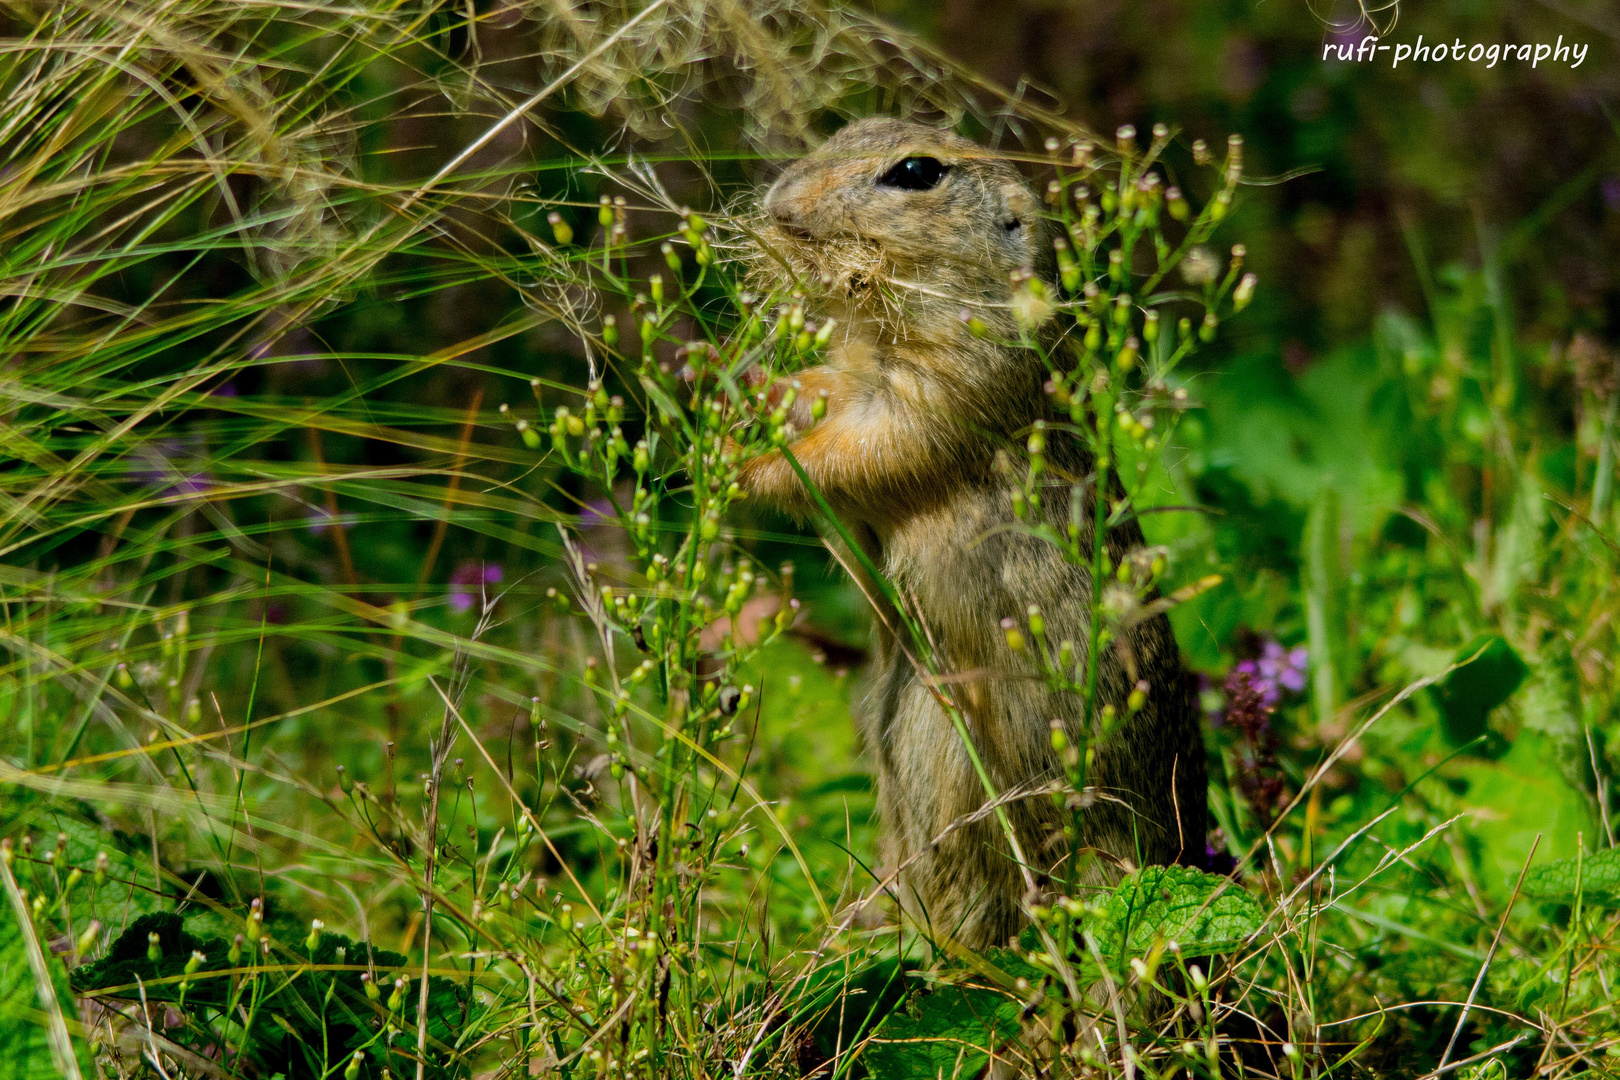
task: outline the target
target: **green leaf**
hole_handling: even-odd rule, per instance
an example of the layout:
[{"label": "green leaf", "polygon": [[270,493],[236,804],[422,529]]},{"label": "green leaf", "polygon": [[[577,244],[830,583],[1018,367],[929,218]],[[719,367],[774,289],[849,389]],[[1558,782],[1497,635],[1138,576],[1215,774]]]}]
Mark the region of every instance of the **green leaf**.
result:
[{"label": "green leaf", "polygon": [[[402,1054],[385,1052],[376,1038],[386,1018],[383,1006],[366,997],[361,975],[373,971],[384,1001],[396,976],[406,977],[409,987],[401,1027],[414,1027],[419,977],[404,969],[406,957],[327,932],[311,957],[300,946],[274,951],[255,991],[258,1021],[244,1037],[237,1029],[224,1038],[263,1074],[327,1075],[356,1049],[368,1052],[361,1075],[374,1080],[385,1066],[396,1076],[415,1073],[415,1065]],[[245,994],[240,975],[232,975],[227,943],[215,937],[199,938],[187,932],[181,915],[164,912],[142,916],[114,941],[106,956],[73,972],[75,993],[136,1000],[144,987],[146,999],[174,1003],[187,1018],[187,1027],[169,1032],[170,1037],[201,1049],[220,1040],[225,1012]],[[427,1076],[448,1080],[466,1071],[449,1056],[432,1049],[454,1045],[465,1023],[463,990],[446,978],[430,978],[427,1023],[430,1050]],[[179,979],[194,951],[204,955],[182,996]],[[148,958],[151,934],[157,934],[158,959]],[[327,966],[347,966],[352,970],[317,970]],[[239,964],[252,963],[245,954]]]},{"label": "green leaf", "polygon": [[1611,848],[1588,855],[1563,859],[1532,868],[1526,876],[1523,892],[1529,896],[1553,901],[1574,902],[1578,890],[1586,902],[1620,906],[1620,849]]},{"label": "green leaf", "polygon": [[1458,650],[1455,661],[1463,664],[1434,687],[1434,696],[1442,715],[1443,734],[1453,746],[1461,746],[1485,734],[1489,713],[1503,703],[1522,685],[1529,673],[1529,668],[1507,641],[1499,635],[1483,633]]},{"label": "green leaf", "polygon": [[1264,923],[1264,912],[1257,899],[1230,879],[1185,866],[1149,866],[1128,875],[1117,885],[1094,929],[1100,951],[1114,966],[1122,966],[1129,958],[1145,956],[1157,942],[1177,941],[1184,957],[1206,956],[1236,949]]},{"label": "green leaf", "polygon": [[[942,986],[911,996],[904,1005],[890,1013],[859,1058],[871,1076],[891,1080],[935,1080],[939,1077],[977,1077],[993,1053],[1020,1031],[1022,1002],[1011,994],[971,975],[966,981]],[[1039,978],[1039,974],[1005,950],[994,950],[986,958],[1004,968],[1016,968],[1018,973]]]}]

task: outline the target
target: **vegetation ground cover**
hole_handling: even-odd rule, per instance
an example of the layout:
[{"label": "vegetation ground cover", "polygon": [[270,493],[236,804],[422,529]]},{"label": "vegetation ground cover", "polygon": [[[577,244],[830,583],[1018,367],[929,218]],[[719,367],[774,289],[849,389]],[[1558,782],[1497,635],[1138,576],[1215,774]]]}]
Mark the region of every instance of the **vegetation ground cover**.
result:
[{"label": "vegetation ground cover", "polygon": [[[1026,91],[1011,94],[858,9],[797,4],[337,6],[171,0],[152,5],[5,5],[0,63],[0,281],[6,456],[0,535],[3,755],[0,1071],[22,1075],[976,1076],[993,1056],[1048,1076],[1598,1076],[1620,1071],[1616,994],[1614,450],[1620,371],[1603,309],[1539,270],[1570,208],[1603,207],[1616,153],[1609,141],[1504,228],[1471,239],[1395,214],[1414,302],[1350,296],[1368,315],[1306,345],[1275,330],[1301,303],[1280,263],[1279,200],[1312,154],[1255,164],[1251,138],[1168,125],[1098,135]],[[1029,287],[1026,316],[1072,320],[1072,348],[1047,358],[1078,433],[1114,459],[1154,558],[1118,576],[1122,606],[1158,589],[1205,687],[1213,815],[1208,872],[1155,870],[1044,906],[1017,947],[969,956],[897,922],[875,854],[873,796],[850,718],[867,645],[868,608],[813,530],[747,506],[725,469],[786,439],[744,371],[789,373],[818,355],[813,298],[750,291],[750,195],[781,161],[846,117],[880,112],[944,121],[1023,160],[1073,242],[1049,293]],[[1026,648],[1050,648],[1055,680],[1082,675],[1026,613],[999,613]]]}]

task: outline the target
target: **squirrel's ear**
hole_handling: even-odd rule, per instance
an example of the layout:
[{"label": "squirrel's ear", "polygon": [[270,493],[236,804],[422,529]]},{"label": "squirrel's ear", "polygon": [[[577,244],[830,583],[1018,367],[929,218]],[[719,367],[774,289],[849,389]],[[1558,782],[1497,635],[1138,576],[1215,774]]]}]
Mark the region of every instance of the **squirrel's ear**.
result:
[{"label": "squirrel's ear", "polygon": [[1026,226],[1032,223],[1039,211],[1038,205],[1026,186],[1020,183],[1009,181],[1001,186],[1000,192],[1005,213],[1004,220],[1013,219]]}]

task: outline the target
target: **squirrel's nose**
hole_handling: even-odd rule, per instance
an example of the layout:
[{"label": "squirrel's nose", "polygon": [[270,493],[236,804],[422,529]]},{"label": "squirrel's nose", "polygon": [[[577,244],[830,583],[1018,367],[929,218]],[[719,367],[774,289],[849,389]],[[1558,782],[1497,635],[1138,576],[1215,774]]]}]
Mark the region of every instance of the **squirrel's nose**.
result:
[{"label": "squirrel's nose", "polygon": [[766,210],[777,224],[789,232],[808,235],[808,220],[815,203],[813,193],[807,190],[805,182],[785,176],[777,181],[769,190],[764,201]]}]

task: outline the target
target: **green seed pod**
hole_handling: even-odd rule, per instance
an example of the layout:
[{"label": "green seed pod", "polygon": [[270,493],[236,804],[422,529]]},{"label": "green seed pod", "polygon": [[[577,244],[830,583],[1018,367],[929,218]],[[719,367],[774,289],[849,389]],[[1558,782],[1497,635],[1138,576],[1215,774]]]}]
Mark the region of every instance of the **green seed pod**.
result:
[{"label": "green seed pod", "polygon": [[1206,343],[1211,342],[1215,337],[1218,320],[1213,312],[1208,312],[1205,316],[1199,331],[1199,339]]},{"label": "green seed pod", "polygon": [[614,222],[614,216],[611,202],[608,196],[604,195],[599,198],[599,205],[598,218],[599,224],[605,228],[612,226]]},{"label": "green seed pod", "polygon": [[618,342],[618,332],[616,316],[610,314],[603,317],[601,335],[604,342],[610,349]]},{"label": "green seed pod", "polygon": [[[652,274],[649,279],[649,288],[652,299],[655,305],[662,306],[664,301],[664,282],[661,274]],[[643,336],[644,340],[649,336],[644,322]],[[670,247],[666,243],[665,248]]]},{"label": "green seed pod", "polygon": [[365,1052],[357,1050],[344,1070],[344,1080],[358,1080],[362,1063],[365,1057]]},{"label": "green seed pod", "polygon": [[678,276],[682,270],[682,264],[679,254],[671,243],[666,242],[660,245],[660,251],[663,255],[667,266]]},{"label": "green seed pod", "polygon": [[148,933],[148,946],[146,952],[147,959],[151,962],[158,962],[162,957],[162,953],[159,934],[155,932]]}]

